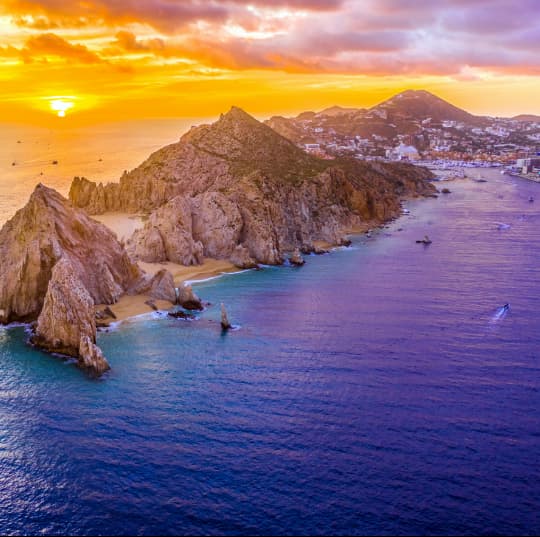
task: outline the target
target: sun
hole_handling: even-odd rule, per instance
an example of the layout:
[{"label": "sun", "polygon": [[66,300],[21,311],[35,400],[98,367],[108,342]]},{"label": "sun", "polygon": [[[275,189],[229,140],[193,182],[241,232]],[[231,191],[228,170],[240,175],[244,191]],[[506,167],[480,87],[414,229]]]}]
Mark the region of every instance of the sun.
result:
[{"label": "sun", "polygon": [[50,105],[51,109],[57,113],[58,117],[65,117],[66,111],[74,107],[75,102],[70,98],[55,97],[50,99]]}]

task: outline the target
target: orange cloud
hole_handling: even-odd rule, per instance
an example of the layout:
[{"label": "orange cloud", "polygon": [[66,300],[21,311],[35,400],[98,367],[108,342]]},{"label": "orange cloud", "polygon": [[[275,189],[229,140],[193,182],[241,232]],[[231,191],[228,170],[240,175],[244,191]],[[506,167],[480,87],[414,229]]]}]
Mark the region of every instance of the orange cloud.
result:
[{"label": "orange cloud", "polygon": [[30,37],[26,42],[26,46],[21,50],[21,54],[25,61],[31,61],[37,57],[41,57],[54,56],[86,64],[104,63],[105,61],[95,53],[89,50],[86,46],[78,44],[72,44],[53,33],[46,33],[34,37]]}]

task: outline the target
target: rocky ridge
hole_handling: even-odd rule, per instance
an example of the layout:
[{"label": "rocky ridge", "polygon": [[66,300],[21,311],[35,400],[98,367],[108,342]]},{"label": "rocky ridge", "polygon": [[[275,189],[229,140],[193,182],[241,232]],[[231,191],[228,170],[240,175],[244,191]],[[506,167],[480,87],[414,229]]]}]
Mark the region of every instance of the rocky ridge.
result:
[{"label": "rocky ridge", "polygon": [[358,226],[383,222],[398,214],[400,196],[432,194],[434,187],[426,181],[432,177],[430,171],[405,164],[370,163],[353,160],[322,160],[306,153],[291,142],[235,106],[214,124],[194,127],[176,143],[160,149],[136,169],[123,175],[119,183],[97,184],[75,177],[70,190],[72,204],[94,214],[111,211],[146,212],[150,215],[143,229],[137,231],[126,247],[134,257],[146,261],[172,261],[186,265],[199,263],[206,257],[231,260],[240,267],[252,267],[258,264],[278,264],[284,261],[284,253],[298,248],[305,252],[313,248],[313,241],[341,244],[345,232]]}]

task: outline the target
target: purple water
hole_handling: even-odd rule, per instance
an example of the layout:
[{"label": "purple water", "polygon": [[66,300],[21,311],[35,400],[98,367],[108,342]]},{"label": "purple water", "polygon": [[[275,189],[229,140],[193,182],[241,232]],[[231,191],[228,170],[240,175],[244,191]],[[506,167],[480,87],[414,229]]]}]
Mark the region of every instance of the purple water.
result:
[{"label": "purple water", "polygon": [[[532,534],[540,532],[540,212],[540,185],[484,171],[488,184],[467,180],[448,184],[453,194],[407,204],[411,212],[370,238],[356,237],[352,248],[310,258],[303,268],[280,267],[230,276],[197,285],[198,294],[214,304],[194,322],[145,317],[124,324],[116,331],[99,335],[99,341],[114,370],[100,382],[87,379],[75,367],[25,347],[23,329],[0,331],[0,528],[2,533],[91,534]],[[240,329],[222,336],[218,323],[221,300]],[[426,247],[414,242],[427,233],[434,242]],[[499,231],[500,222],[511,226]]]}]

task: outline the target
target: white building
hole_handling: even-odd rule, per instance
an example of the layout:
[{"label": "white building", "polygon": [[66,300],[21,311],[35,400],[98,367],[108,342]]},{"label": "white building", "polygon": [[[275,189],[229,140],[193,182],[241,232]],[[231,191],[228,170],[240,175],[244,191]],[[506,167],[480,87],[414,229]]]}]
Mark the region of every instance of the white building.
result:
[{"label": "white building", "polygon": [[406,145],[401,143],[396,147],[387,151],[387,158],[395,160],[416,160],[420,157],[418,151],[414,146]]}]

